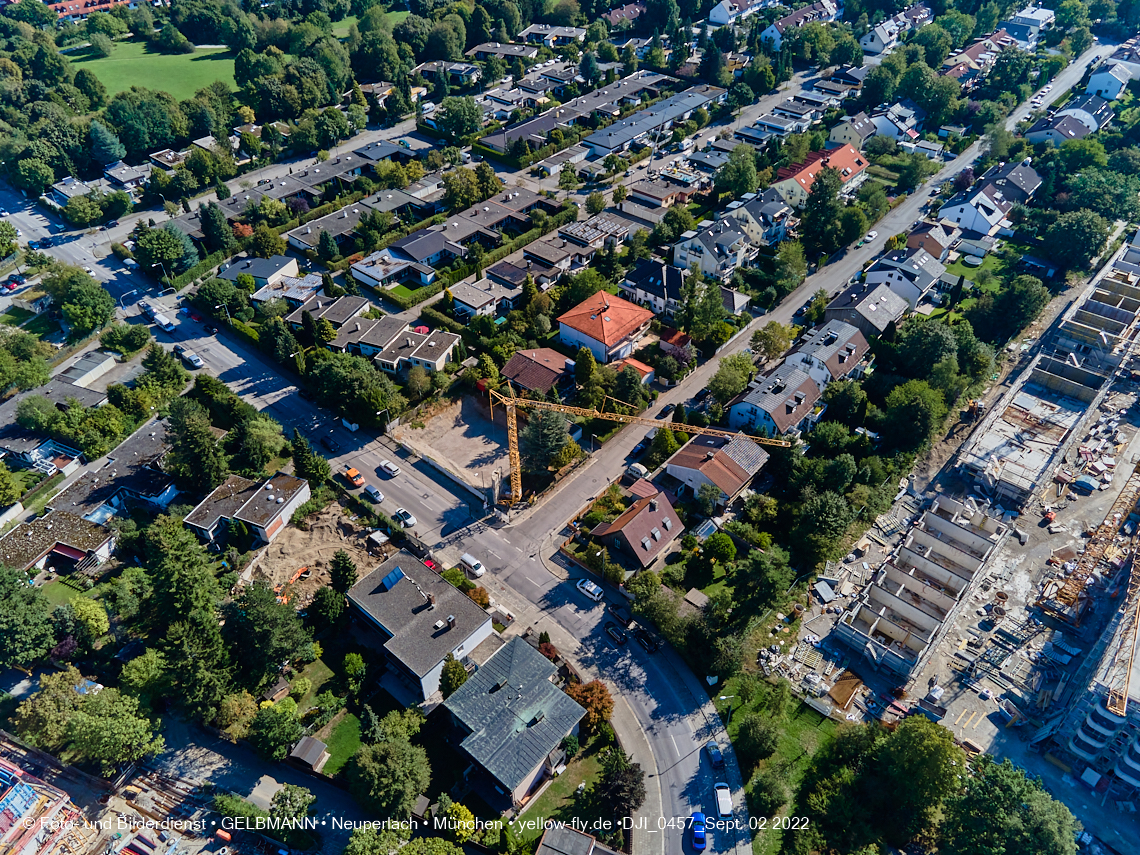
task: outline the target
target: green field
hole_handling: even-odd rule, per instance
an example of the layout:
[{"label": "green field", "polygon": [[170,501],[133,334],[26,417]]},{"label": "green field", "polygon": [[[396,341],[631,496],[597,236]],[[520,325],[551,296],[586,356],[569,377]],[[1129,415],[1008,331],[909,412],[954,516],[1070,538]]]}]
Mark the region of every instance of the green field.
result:
[{"label": "green field", "polygon": [[115,50],[110,57],[98,58],[89,55],[72,59],[75,68],[89,68],[106,87],[110,96],[136,85],[168,92],[178,100],[191,98],[195,91],[219,79],[234,87],[234,60],[228,49],[201,49],[192,54],[168,55],[151,52],[144,43],[135,41],[117,41]]},{"label": "green field", "polygon": [[347,714],[334,728],[327,742],[327,749],[330,756],[323,770],[326,775],[334,776],[342,769],[361,746],[361,730],[359,718],[352,714]]}]

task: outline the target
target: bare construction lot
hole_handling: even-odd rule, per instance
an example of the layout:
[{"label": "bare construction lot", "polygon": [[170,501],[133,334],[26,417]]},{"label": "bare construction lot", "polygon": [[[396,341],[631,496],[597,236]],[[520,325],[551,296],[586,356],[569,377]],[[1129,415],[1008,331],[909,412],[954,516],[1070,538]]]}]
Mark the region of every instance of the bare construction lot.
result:
[{"label": "bare construction lot", "polygon": [[[421,423],[422,427],[401,424],[390,429],[391,435],[423,458],[429,458],[474,488],[481,490],[491,485],[493,471],[498,469],[505,478],[510,470],[506,445],[505,426],[492,422],[486,409],[469,397],[465,397],[460,401],[449,405]],[[496,422],[501,421],[496,411]]]},{"label": "bare construction lot", "polygon": [[362,576],[370,569],[372,560],[367,549],[368,530],[356,526],[346,515],[340,505],[335,502],[318,514],[308,518],[308,531],[289,525],[253,563],[248,571],[253,581],[266,581],[284,595],[287,587],[291,603],[299,607],[309,603],[319,588],[330,583],[329,569],[333,556],[339,550],[343,550],[351,556]]}]

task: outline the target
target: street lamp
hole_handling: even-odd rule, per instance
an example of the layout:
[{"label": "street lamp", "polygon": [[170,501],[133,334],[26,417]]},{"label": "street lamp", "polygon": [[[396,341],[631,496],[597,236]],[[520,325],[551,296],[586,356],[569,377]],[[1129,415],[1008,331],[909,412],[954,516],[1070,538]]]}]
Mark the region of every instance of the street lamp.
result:
[{"label": "street lamp", "polygon": [[215,306],[214,309],[215,311],[220,308],[224,309],[227,319],[227,324],[232,326],[232,320],[229,314],[227,305],[223,303]]},{"label": "street lamp", "polygon": [[[375,416],[379,421],[382,414],[386,416],[389,412],[389,408],[385,408],[379,411],[376,411]],[[385,435],[388,421],[386,417],[381,423],[380,433]]]},{"label": "street lamp", "polygon": [[590,434],[591,442],[591,453],[593,453],[595,449],[594,448],[594,444],[596,439],[596,435],[592,433]]},{"label": "street lamp", "polygon": [[120,296],[119,300],[120,306],[125,312],[125,306],[124,301],[126,297],[138,292],[139,289],[133,289]]},{"label": "street lamp", "polygon": [[[726,724],[726,728],[730,723],[733,710],[733,706],[730,702],[728,709],[728,712]],[[737,696],[726,696],[722,695],[718,697],[721,700],[732,700]]]}]

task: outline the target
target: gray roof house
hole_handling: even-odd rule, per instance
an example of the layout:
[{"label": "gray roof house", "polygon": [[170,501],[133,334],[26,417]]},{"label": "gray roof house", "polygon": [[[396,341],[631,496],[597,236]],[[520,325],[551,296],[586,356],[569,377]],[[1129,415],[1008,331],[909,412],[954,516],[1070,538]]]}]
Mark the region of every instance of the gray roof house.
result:
[{"label": "gray roof house", "polygon": [[885,284],[873,286],[863,282],[857,282],[843,291],[827,306],[824,316],[825,321],[840,320],[850,324],[858,329],[868,338],[880,336],[893,323],[898,321],[910,310],[906,300],[896,294]]},{"label": "gray roof house", "polygon": [[906,300],[912,311],[918,305],[924,295],[937,284],[946,270],[945,266],[924,249],[908,248],[887,253],[866,272],[865,279],[868,284],[885,284],[896,294]]},{"label": "gray roof house", "polygon": [[242,274],[251,275],[258,289],[275,284],[286,276],[296,277],[300,275],[297,259],[278,255],[267,259],[251,257],[237,259],[218,274],[218,278],[233,282]]},{"label": "gray roof house", "polygon": [[1081,139],[1093,132],[1083,123],[1069,114],[1051,117],[1042,117],[1025,132],[1025,138],[1035,144],[1051,141],[1058,147],[1068,139]]},{"label": "gray roof house", "polygon": [[657,314],[671,319],[681,304],[681,294],[683,283],[689,271],[652,258],[639,260],[627,273],[625,277],[619,284],[623,296],[633,302],[648,306]]},{"label": "gray roof house", "polygon": [[437,692],[444,661],[449,653],[465,664],[477,646],[494,633],[491,617],[468,597],[425,566],[411,553],[401,550],[377,567],[349,590],[349,603],[379,635],[381,650],[393,673],[406,690],[413,704],[429,699]]},{"label": "gray roof house", "polygon": [[444,703],[461,735],[460,747],[491,779],[495,788],[502,794],[509,794],[515,806],[564,761],[560,743],[568,735],[575,732],[586,711],[552,682],[558,669],[521,636],[515,636],[485,663]]},{"label": "gray roof house", "polygon": [[1058,111],[1057,115],[1063,116],[1067,115],[1072,116],[1083,123],[1093,132],[1102,129],[1110,123],[1115,116],[1108,101],[1096,95],[1086,95],[1076,97],[1068,102]]},{"label": "gray roof house", "polygon": [[821,389],[803,368],[785,361],[768,375],[755,378],[746,390],[729,404],[729,425],[733,430],[750,429],[767,436],[776,436],[810,430],[822,415],[823,409],[816,406],[822,394]]}]

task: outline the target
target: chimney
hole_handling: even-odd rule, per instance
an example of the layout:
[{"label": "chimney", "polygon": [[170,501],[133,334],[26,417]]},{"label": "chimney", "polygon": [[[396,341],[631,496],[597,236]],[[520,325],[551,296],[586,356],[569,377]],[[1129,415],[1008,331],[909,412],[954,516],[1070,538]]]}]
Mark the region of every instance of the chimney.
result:
[{"label": "chimney", "polygon": [[436,603],[435,599],[435,595],[428,593],[427,597],[429,608],[429,610],[434,610]]},{"label": "chimney", "polygon": [[454,615],[448,615],[447,620],[448,629],[454,628],[456,620]]},{"label": "chimney", "polygon": [[651,511],[656,512],[658,509],[658,502],[657,498],[652,498],[649,503],[649,507]]}]

